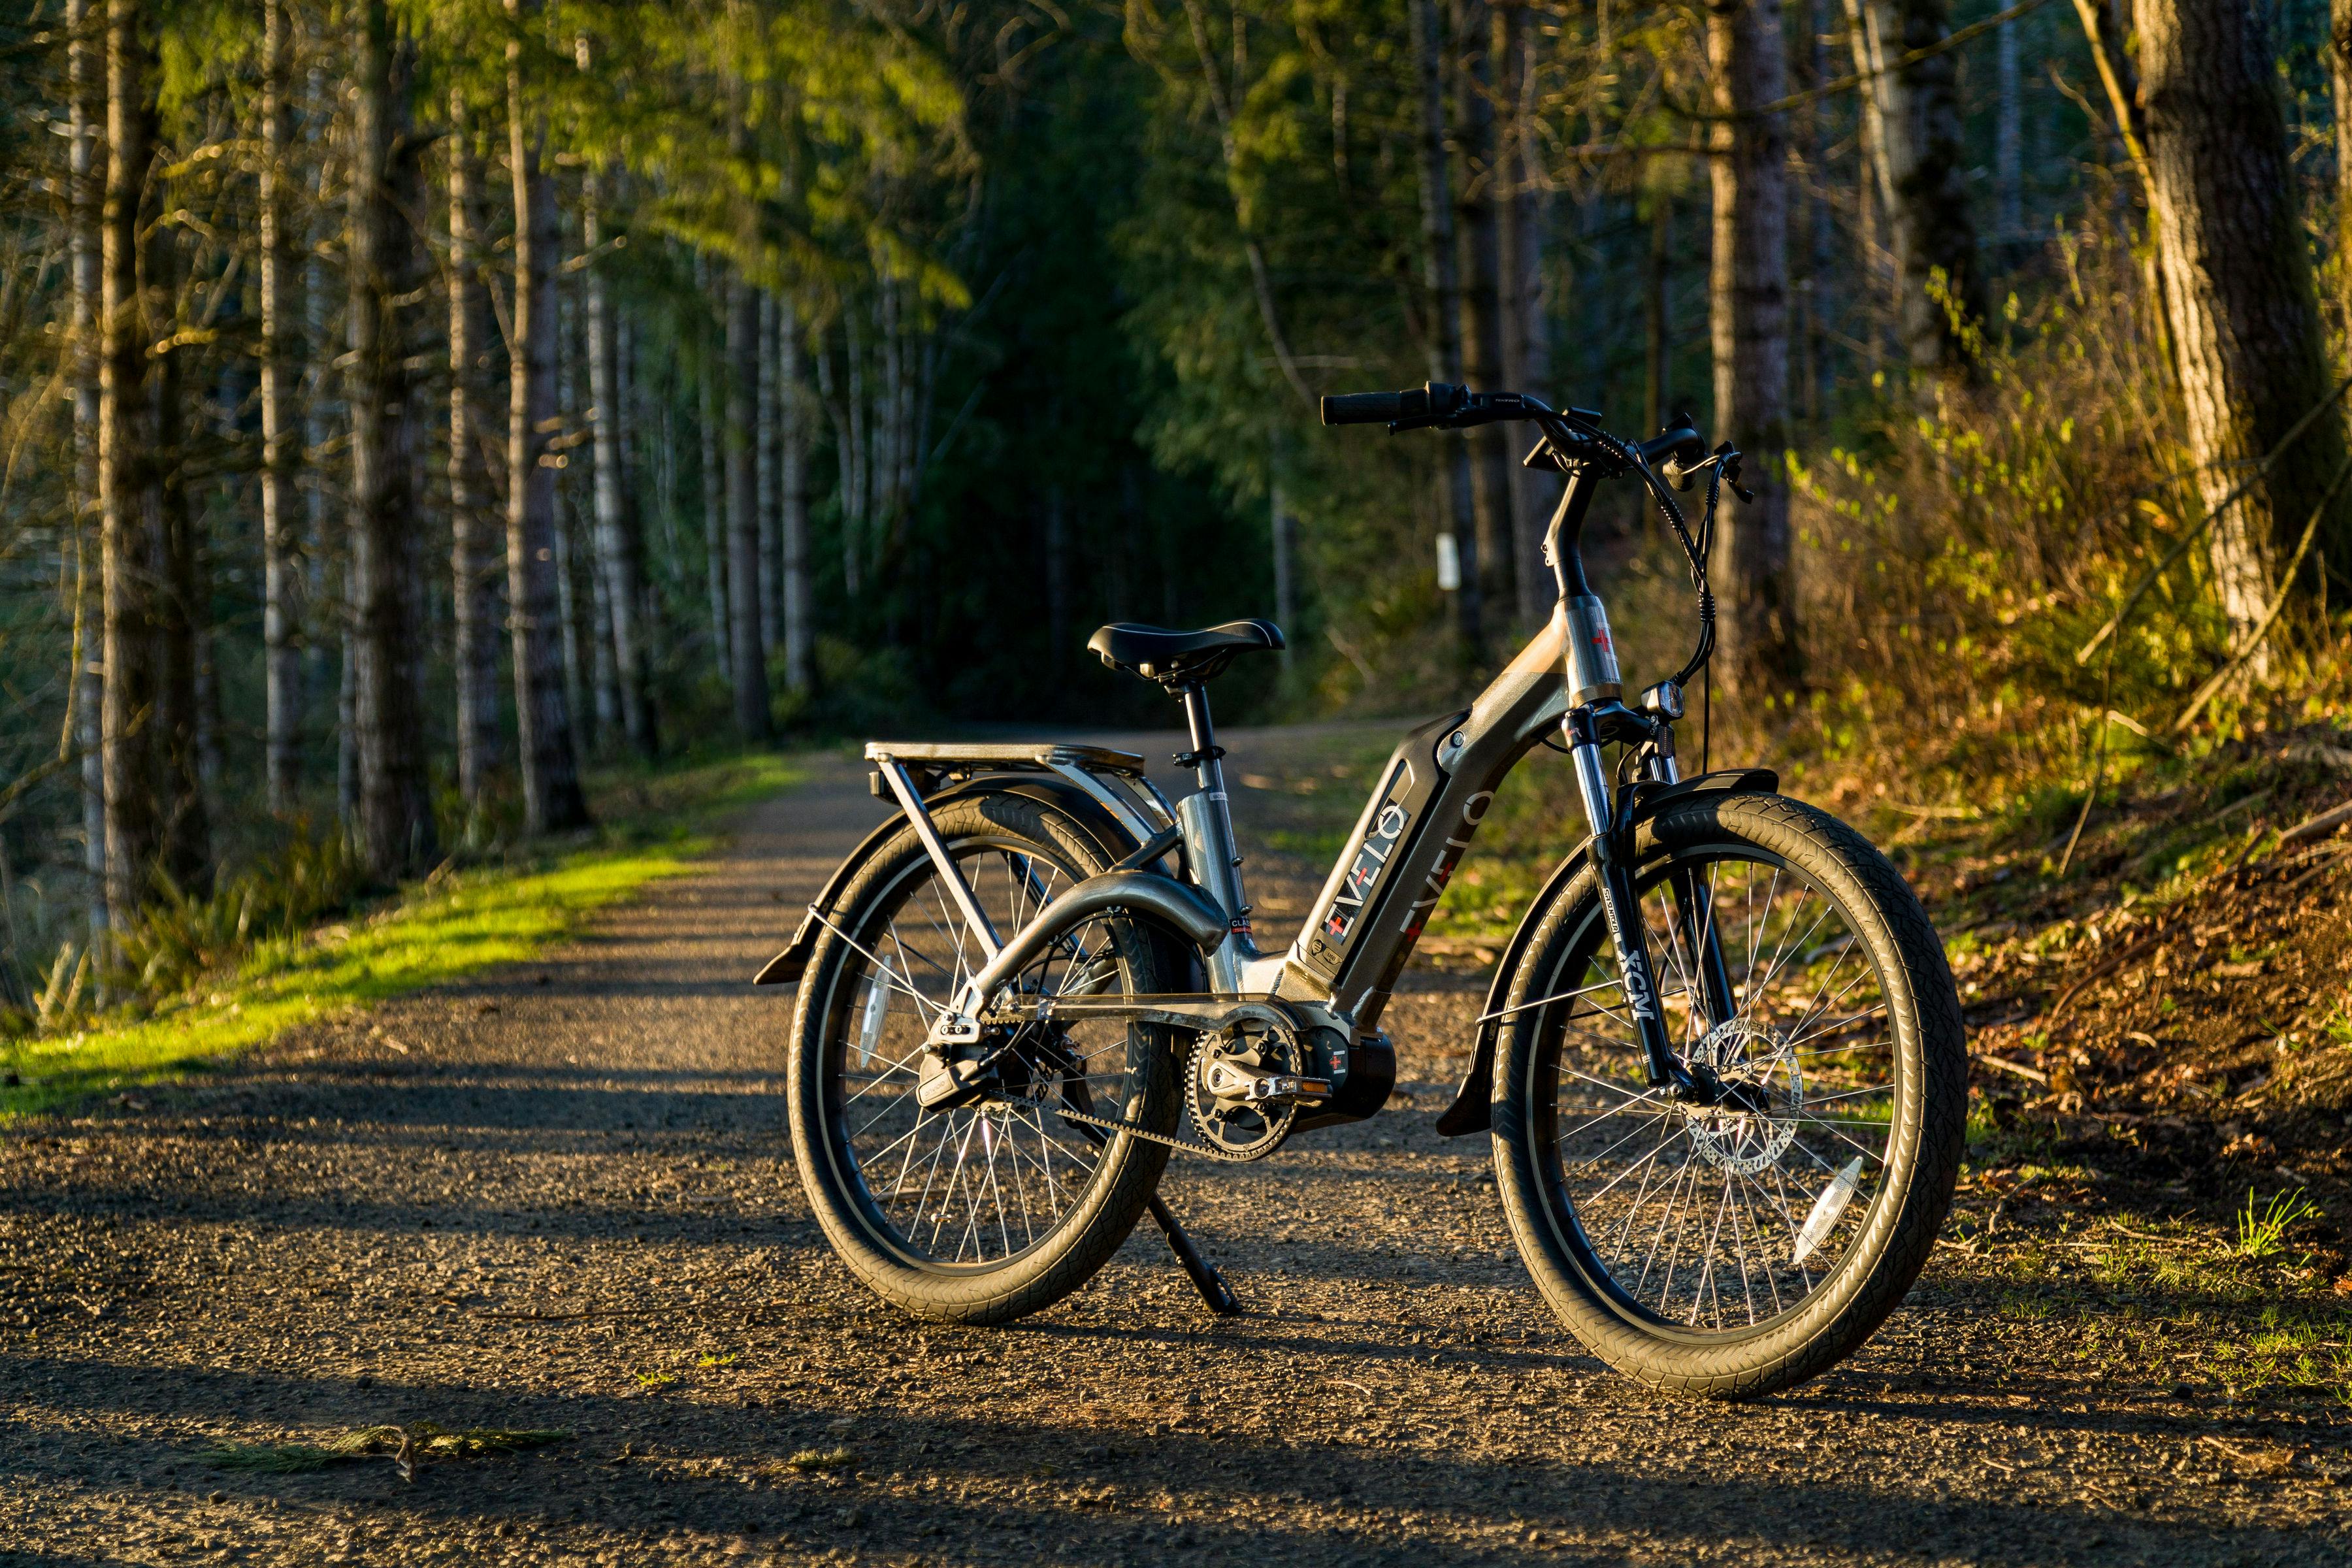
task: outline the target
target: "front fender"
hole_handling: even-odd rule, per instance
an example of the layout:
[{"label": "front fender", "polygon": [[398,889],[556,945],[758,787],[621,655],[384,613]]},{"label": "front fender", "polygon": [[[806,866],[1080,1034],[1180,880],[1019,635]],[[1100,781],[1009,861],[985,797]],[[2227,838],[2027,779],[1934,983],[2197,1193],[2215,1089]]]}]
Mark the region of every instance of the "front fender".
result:
[{"label": "front fender", "polygon": [[[1453,1104],[1434,1121],[1434,1130],[1444,1137],[1460,1136],[1490,1130],[1494,1058],[1507,988],[1538,926],[1586,864],[1591,845],[1589,837],[1557,866],[1526,910],[1496,965],[1478,1022],[1471,1066]],[[1633,827],[1654,817],[1667,805],[1692,795],[1708,793],[1774,793],[1778,785],[1777,773],[1768,768],[1718,770],[1664,786],[1638,786],[1631,820]]]}]

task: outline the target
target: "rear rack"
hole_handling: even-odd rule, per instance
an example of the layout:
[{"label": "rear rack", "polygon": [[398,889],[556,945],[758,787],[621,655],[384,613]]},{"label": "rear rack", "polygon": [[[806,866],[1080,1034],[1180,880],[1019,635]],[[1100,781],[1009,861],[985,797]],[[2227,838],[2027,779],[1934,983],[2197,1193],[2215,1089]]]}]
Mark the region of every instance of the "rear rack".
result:
[{"label": "rear rack", "polygon": [[1037,772],[1056,774],[1100,804],[1140,846],[1176,822],[1173,805],[1147,775],[1142,755],[1108,748],[1059,742],[868,742],[865,747],[865,758],[877,765],[870,783],[876,797],[897,802],[922,833],[929,826],[921,802],[949,778],[989,772]]},{"label": "rear rack", "polygon": [[987,767],[1026,767],[1048,771],[1072,767],[1141,778],[1147,762],[1142,755],[1108,748],[1056,742],[871,742],[864,748],[866,760],[877,762],[891,760],[912,763],[947,764],[943,771],[961,772]]}]

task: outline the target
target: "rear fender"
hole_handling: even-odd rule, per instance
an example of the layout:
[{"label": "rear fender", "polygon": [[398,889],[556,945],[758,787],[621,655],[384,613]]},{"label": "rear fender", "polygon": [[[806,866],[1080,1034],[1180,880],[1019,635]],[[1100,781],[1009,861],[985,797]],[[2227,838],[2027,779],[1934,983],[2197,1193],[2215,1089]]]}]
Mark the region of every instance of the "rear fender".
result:
[{"label": "rear fender", "polygon": [[[984,794],[1018,794],[1050,806],[1070,818],[1108,860],[1118,861],[1139,847],[1133,837],[1097,801],[1068,781],[1045,774],[987,775],[948,787],[924,799],[927,810]],[[754,986],[788,985],[798,982],[842,891],[891,837],[904,827],[907,820],[902,812],[886,818],[865,837],[833,873],[808,909],[786,949],[766,963],[752,980]]]},{"label": "rear fender", "polygon": [[[1494,1058],[1502,1022],[1496,1016],[1506,1005],[1509,986],[1540,924],[1587,864],[1591,844],[1589,837],[1555,868],[1526,910],[1495,969],[1478,1022],[1471,1066],[1453,1104],[1434,1121],[1434,1130],[1443,1136],[1454,1137],[1491,1130]],[[1779,780],[1772,769],[1722,769],[1667,785],[1638,785],[1631,823],[1636,828],[1675,802],[1702,794],[1774,793]]]}]

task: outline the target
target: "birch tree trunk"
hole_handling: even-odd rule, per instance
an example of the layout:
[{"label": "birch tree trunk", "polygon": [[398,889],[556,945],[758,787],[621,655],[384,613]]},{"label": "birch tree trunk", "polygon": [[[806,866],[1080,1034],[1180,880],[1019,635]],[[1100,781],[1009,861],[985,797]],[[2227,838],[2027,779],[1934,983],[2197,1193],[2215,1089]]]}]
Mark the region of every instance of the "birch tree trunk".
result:
[{"label": "birch tree trunk", "polygon": [[[586,281],[587,342],[594,474],[595,553],[609,630],[621,724],[630,748],[647,760],[658,754],[658,742],[649,699],[650,662],[639,616],[641,595],[628,484],[624,464],[623,398],[619,377],[617,322],[604,268],[598,259],[588,267]],[[583,247],[593,258],[603,245],[601,204],[605,176],[591,174],[583,206]]]},{"label": "birch tree trunk", "polygon": [[[1496,48],[1501,19],[1485,0],[1455,0],[1454,15],[1458,134],[1465,166],[1458,206],[1463,279],[1461,293],[1464,380],[1481,391],[1507,390],[1504,342],[1501,218],[1505,177],[1497,141],[1496,107]],[[1517,605],[1511,439],[1517,431],[1492,424],[1465,432],[1473,476],[1473,496],[1482,600],[1509,614]]]},{"label": "birch tree trunk", "polygon": [[[564,680],[556,561],[556,471],[549,444],[558,431],[558,318],[554,280],[562,230],[553,184],[540,168],[546,133],[526,110],[518,47],[509,46],[508,84],[509,154],[515,205],[515,269],[508,454],[508,577],[519,752],[528,830],[535,834],[568,830],[589,822]],[[506,0],[510,17],[524,14],[522,0]]]},{"label": "birch tree trunk", "polygon": [[100,504],[100,388],[98,313],[101,295],[100,217],[103,191],[100,167],[100,126],[106,113],[104,33],[88,0],[68,0],[64,20],[68,32],[68,259],[71,316],[67,371],[72,390],[75,462],[76,631],[71,671],[81,796],[88,946],[97,949],[110,925],[103,737],[103,515]]},{"label": "birch tree trunk", "polygon": [[259,182],[259,411],[263,447],[260,484],[264,564],[265,782],[268,809],[282,815],[292,810],[299,781],[300,679],[292,600],[298,570],[293,466],[300,452],[293,442],[292,368],[289,362],[292,268],[287,239],[291,129],[288,92],[291,42],[286,0],[265,0],[260,115],[263,148]]},{"label": "birch tree trunk", "polygon": [[763,742],[770,736],[770,711],[760,599],[760,520],[757,509],[754,438],[760,351],[759,315],[755,289],[738,273],[728,283],[726,352],[729,370],[724,432],[730,553],[729,568],[730,616],[737,724],[746,741]]},{"label": "birch tree trunk", "polygon": [[1937,47],[1948,35],[1945,0],[1846,0],[1857,69],[1865,76],[1862,94],[1877,181],[1888,219],[1895,258],[1896,331],[1907,361],[1914,369],[1935,371],[1960,368],[1963,355],[1953,309],[1971,321],[1984,319],[1984,287],[1966,190],[1967,157],[1958,107],[1952,51],[1945,50],[1895,70],[1892,63],[1911,52]]},{"label": "birch tree trunk", "polygon": [[803,374],[799,323],[795,300],[789,292],[780,299],[777,357],[781,384],[782,547],[783,633],[786,683],[793,690],[807,691],[814,684],[814,599],[809,560],[808,405]]},{"label": "birch tree trunk", "polygon": [[438,850],[425,763],[422,694],[421,566],[415,467],[424,386],[411,367],[415,317],[425,287],[426,256],[412,221],[424,210],[421,146],[409,114],[414,47],[399,37],[384,0],[362,0],[353,16],[354,107],[349,229],[352,453],[350,523],[353,616],[354,722],[359,773],[358,841],[365,862],[377,877],[394,879],[427,866]]},{"label": "birch tree trunk", "polygon": [[[2143,0],[2137,12],[2140,76],[2158,248],[2190,448],[2207,506],[2216,507],[2331,389],[2319,314],[2301,227],[2271,48],[2245,0]],[[2221,606],[2242,637],[2266,614],[2277,552],[2290,548],[2331,485],[2346,451],[2341,411],[2327,408],[2212,526],[2210,551]],[[2322,523],[2321,550],[2337,570],[2352,570],[2352,508],[2338,499]]]},{"label": "birch tree trunk", "polygon": [[[1448,384],[1462,383],[1461,294],[1447,151],[1443,39],[1435,0],[1412,0],[1410,18],[1419,103],[1416,167],[1421,212],[1423,284],[1429,296],[1433,325],[1428,349],[1430,380]],[[1475,663],[1484,658],[1483,609],[1476,551],[1476,525],[1469,447],[1464,442],[1444,440],[1440,447],[1440,513],[1454,538],[1461,573],[1455,609],[1465,656]]]},{"label": "birch tree trunk", "polygon": [[490,473],[491,408],[486,385],[497,346],[497,328],[488,285],[482,167],[474,119],[462,93],[452,92],[451,133],[447,138],[450,250],[449,302],[450,391],[448,469],[452,529],[451,571],[459,791],[472,816],[468,836],[478,830],[499,748],[497,633],[497,579],[502,521],[494,510]]},{"label": "birch tree trunk", "polygon": [[1780,472],[1788,429],[1786,117],[1753,111],[1787,95],[1780,0],[1709,0],[1706,39],[1717,111],[1730,117],[1713,125],[1710,169],[1714,203],[1709,314],[1717,427],[1754,463],[1761,491],[1756,503],[1742,508],[1727,499],[1719,524],[1720,544],[1714,565],[1719,610],[1717,661],[1728,689],[1759,696],[1781,690],[1797,675],[1797,622],[1786,489]]}]

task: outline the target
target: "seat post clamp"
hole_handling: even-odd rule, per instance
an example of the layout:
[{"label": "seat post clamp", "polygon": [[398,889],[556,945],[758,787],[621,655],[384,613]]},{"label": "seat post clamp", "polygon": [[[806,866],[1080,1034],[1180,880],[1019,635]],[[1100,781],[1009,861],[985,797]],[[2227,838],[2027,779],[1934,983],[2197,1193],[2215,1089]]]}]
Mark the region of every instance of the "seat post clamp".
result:
[{"label": "seat post clamp", "polygon": [[1221,760],[1227,754],[1225,747],[1213,744],[1202,750],[1183,752],[1176,754],[1171,760],[1177,767],[1196,769],[1211,762]]}]

